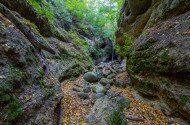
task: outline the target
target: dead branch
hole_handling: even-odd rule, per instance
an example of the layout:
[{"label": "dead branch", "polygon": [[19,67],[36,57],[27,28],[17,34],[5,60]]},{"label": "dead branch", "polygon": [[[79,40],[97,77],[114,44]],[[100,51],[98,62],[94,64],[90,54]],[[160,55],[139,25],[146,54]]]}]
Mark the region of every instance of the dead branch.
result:
[{"label": "dead branch", "polygon": [[127,119],[130,120],[134,121],[143,122],[145,120],[143,118],[139,118],[130,116],[126,116]]}]

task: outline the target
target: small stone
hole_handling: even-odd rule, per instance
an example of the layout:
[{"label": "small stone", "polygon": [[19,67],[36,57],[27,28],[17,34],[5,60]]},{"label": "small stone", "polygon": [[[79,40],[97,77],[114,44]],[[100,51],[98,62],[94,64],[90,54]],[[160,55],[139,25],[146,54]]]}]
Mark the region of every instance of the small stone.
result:
[{"label": "small stone", "polygon": [[102,70],[96,70],[96,72],[98,79],[100,79],[104,77],[103,72],[102,74]]},{"label": "small stone", "polygon": [[127,83],[126,81],[120,80],[116,80],[114,83],[115,86],[117,87],[121,87],[125,88]]},{"label": "small stone", "polygon": [[88,93],[91,92],[91,88],[92,87],[88,86],[84,88],[83,91],[84,93]]},{"label": "small stone", "polygon": [[78,92],[78,97],[82,99],[88,99],[89,97],[90,96],[86,93],[80,92],[79,94]]},{"label": "small stone", "polygon": [[104,96],[106,94],[102,93],[97,93],[95,96],[96,99],[98,99]]},{"label": "small stone", "polygon": [[112,79],[115,78],[116,74],[114,73],[111,74],[107,76],[108,79]]},{"label": "small stone", "polygon": [[86,73],[85,73],[83,77],[85,81],[92,83],[94,83],[98,81],[97,75],[93,72],[88,72]]},{"label": "small stone", "polygon": [[123,96],[118,96],[116,99],[116,100],[120,106],[125,108],[129,108],[131,101],[127,98],[121,97]]},{"label": "small stone", "polygon": [[75,87],[74,86],[73,91],[80,92],[81,92],[81,89]]},{"label": "small stone", "polygon": [[111,87],[110,83],[109,85],[108,83],[105,87],[106,90],[109,90]]},{"label": "small stone", "polygon": [[5,76],[1,76],[0,74],[0,79],[5,79],[6,77]]},{"label": "small stone", "polygon": [[102,63],[96,67],[99,69],[102,69],[106,66],[104,65],[106,64]]},{"label": "small stone", "polygon": [[105,77],[109,75],[110,73],[111,75],[111,71],[106,67],[104,67],[102,71],[102,72]]},{"label": "small stone", "polygon": [[98,84],[92,86],[92,88],[93,92],[98,93],[105,93],[106,91],[103,85],[102,85],[98,83]]},{"label": "small stone", "polygon": [[113,80],[105,78],[103,78],[100,80],[100,84],[103,84],[101,85],[106,86],[108,84],[112,85],[113,84]]},{"label": "small stone", "polygon": [[117,73],[121,73],[125,71],[121,69],[117,69],[116,71]]}]

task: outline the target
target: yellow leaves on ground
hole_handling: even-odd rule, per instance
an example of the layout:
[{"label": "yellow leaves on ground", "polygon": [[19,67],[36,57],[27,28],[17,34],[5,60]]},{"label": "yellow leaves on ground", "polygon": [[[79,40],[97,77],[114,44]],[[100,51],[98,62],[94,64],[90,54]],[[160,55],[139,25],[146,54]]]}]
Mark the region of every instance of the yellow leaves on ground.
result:
[{"label": "yellow leaves on ground", "polygon": [[137,118],[141,118],[145,121],[141,122],[129,120],[128,121],[129,124],[134,125],[167,125],[168,120],[166,116],[160,111],[148,105],[141,101],[134,99],[133,95],[132,94],[131,88],[127,87],[128,88],[119,88],[113,87],[112,86],[111,91],[114,91],[121,92],[123,96],[131,100],[130,107],[127,109],[125,109],[125,115],[127,116],[131,116]]},{"label": "yellow leaves on ground", "polygon": [[[87,123],[85,119],[86,117],[90,112],[92,105],[91,100],[83,100],[79,98],[78,97],[76,93],[72,90],[73,86],[78,87],[84,86],[83,85],[83,79],[81,75],[76,81],[70,81],[64,84],[63,89],[64,94],[63,105],[64,115],[63,121],[64,125],[87,125]],[[129,125],[167,125],[168,121],[168,119],[161,111],[154,108],[144,102],[141,101],[134,98],[134,89],[130,87],[123,88],[111,87],[111,91],[117,92],[121,92],[121,95],[131,100],[130,107],[127,109],[125,109],[125,113],[126,117],[130,117],[143,119],[143,122],[131,120],[128,119],[128,121]]]},{"label": "yellow leaves on ground", "polygon": [[[80,78],[75,81],[70,81],[64,84],[63,89],[64,94],[63,103],[62,102],[63,106],[62,107],[64,108],[63,120],[63,124],[66,125],[87,125],[85,118],[89,113],[92,105],[91,104],[89,101],[90,100],[84,100],[80,99],[77,95],[72,89],[74,85],[80,84],[80,80],[83,77],[78,77]],[[78,85],[80,86],[82,85]]]}]

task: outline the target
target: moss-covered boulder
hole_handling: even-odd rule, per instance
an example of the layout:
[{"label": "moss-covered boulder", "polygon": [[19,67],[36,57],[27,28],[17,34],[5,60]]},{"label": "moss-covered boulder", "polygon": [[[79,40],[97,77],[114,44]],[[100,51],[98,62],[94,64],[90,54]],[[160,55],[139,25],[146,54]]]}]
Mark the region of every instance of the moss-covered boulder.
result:
[{"label": "moss-covered boulder", "polygon": [[100,98],[95,102],[95,103],[90,114],[87,119],[88,119],[88,124],[91,125],[127,125],[127,121],[125,116],[123,112],[124,108],[128,108],[130,104],[130,102],[129,100],[122,97],[109,98],[108,96],[104,96]]}]

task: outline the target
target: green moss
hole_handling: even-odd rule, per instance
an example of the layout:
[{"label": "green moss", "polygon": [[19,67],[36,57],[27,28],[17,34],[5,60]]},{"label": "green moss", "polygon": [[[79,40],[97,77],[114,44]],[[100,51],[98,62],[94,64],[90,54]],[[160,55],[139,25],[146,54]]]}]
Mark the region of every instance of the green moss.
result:
[{"label": "green moss", "polygon": [[27,77],[26,72],[25,72],[20,69],[13,66],[11,67],[10,68],[10,74],[9,78],[11,79],[10,82],[13,83],[19,83],[17,82],[22,83],[25,81],[26,77]]},{"label": "green moss", "polygon": [[164,64],[168,64],[169,63],[171,58],[170,58],[169,54],[169,50],[165,50],[161,56],[161,59]]},{"label": "green moss", "polygon": [[15,120],[22,114],[23,110],[21,105],[17,97],[13,96],[11,101],[8,105],[8,108],[6,109],[7,115],[7,121],[14,121]]},{"label": "green moss", "polygon": [[13,89],[13,88],[12,84],[8,83],[4,83],[0,84],[0,98],[1,96],[0,101],[6,103],[7,101],[8,103],[11,98],[11,95],[9,94]]},{"label": "green moss", "polygon": [[183,105],[185,105],[189,100],[188,96],[185,95],[181,95],[180,98],[180,103]]},{"label": "green moss", "polygon": [[3,120],[8,124],[9,124],[13,122],[15,120],[22,114],[23,110],[18,98],[13,94],[13,88],[12,84],[8,83],[5,83],[0,85],[0,103],[1,107],[3,106],[4,108],[2,109],[3,115],[4,113]]},{"label": "green moss", "polygon": [[137,51],[140,51],[148,49],[156,42],[154,39],[150,38],[151,39],[147,40],[148,41],[137,48]]},{"label": "green moss", "polygon": [[[47,18],[49,23],[51,24],[55,24],[54,23],[56,19],[54,13],[51,8],[51,4],[50,4],[47,2],[42,1],[40,2],[44,2],[40,4],[37,0],[27,0],[28,3],[32,6],[33,6],[37,13],[42,17]],[[43,4],[43,8],[42,6]]]},{"label": "green moss", "polygon": [[45,74],[45,72],[43,68],[39,68],[38,71],[38,76],[40,76],[42,78]]},{"label": "green moss", "polygon": [[131,36],[127,36],[126,34],[124,44],[123,46],[117,45],[116,48],[116,53],[118,53],[121,57],[125,57],[128,53],[129,54],[131,47],[134,41],[134,38]]},{"label": "green moss", "polygon": [[80,38],[79,37],[76,33],[72,32],[70,32],[69,36],[73,39],[73,43],[77,46],[79,46],[84,53],[87,53],[89,48],[89,44],[87,43],[88,42]]},{"label": "green moss", "polygon": [[114,111],[111,115],[109,119],[109,125],[126,125],[126,121],[123,117],[123,113],[122,115],[123,111],[122,109],[117,109],[119,110]]},{"label": "green moss", "polygon": [[26,24],[30,25],[35,32],[39,32],[40,31],[38,27],[37,27],[35,23],[30,22],[29,20],[23,19]]},{"label": "green moss", "polygon": [[144,36],[146,36],[150,33],[147,31],[143,31],[142,34]]},{"label": "green moss", "polygon": [[54,95],[54,90],[53,90],[49,88],[45,88],[45,98],[47,98],[53,95]]},{"label": "green moss", "polygon": [[157,61],[156,53],[153,49],[152,51],[146,51],[142,52],[138,51],[140,52],[131,53],[130,57],[127,63],[127,69],[131,72],[136,74],[144,72],[154,72],[156,69],[155,65]]},{"label": "green moss", "polygon": [[155,80],[151,81],[151,78],[146,78],[146,79],[139,76],[130,74],[130,76],[132,80],[135,85],[134,85],[137,90],[142,94],[146,96],[154,96],[156,91],[156,86],[155,86],[153,81]]},{"label": "green moss", "polygon": [[46,87],[46,83],[45,80],[39,80],[39,84],[41,88],[45,88]]},{"label": "green moss", "polygon": [[36,56],[32,55],[28,58],[26,58],[28,63],[31,64],[40,62],[39,61],[39,60]]},{"label": "green moss", "polygon": [[26,56],[26,60],[28,65],[35,64],[37,64],[39,62],[39,58],[38,60],[37,56],[35,56],[33,52],[35,48],[33,46],[32,48],[28,48],[27,51],[28,51],[28,55]]}]

